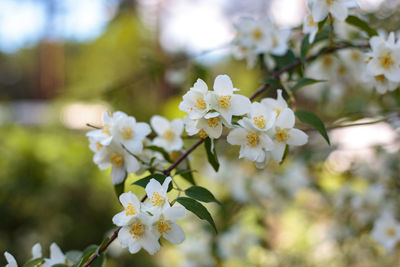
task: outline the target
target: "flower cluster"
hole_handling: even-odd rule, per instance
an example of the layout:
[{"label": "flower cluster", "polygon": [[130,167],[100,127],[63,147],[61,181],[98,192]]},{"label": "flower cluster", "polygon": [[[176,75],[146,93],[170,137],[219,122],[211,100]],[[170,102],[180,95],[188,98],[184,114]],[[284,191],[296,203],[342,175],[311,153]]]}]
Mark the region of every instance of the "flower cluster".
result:
[{"label": "flower cluster", "polygon": [[160,116],[156,115],[151,118],[151,125],[157,135],[152,142],[147,137],[152,131],[149,125],[143,122],[136,122],[135,118],[127,115],[119,110],[111,115],[106,111],[103,115],[103,128],[94,130],[87,133],[90,144],[90,148],[94,153],[93,161],[103,170],[112,166],[111,176],[113,184],[118,184],[124,181],[128,173],[142,173],[152,167],[163,166],[163,157],[158,153],[146,148],[153,145],[158,146],[168,151],[180,150],[183,146],[183,142],[181,138],[181,134],[183,130],[183,122],[177,119],[170,122],[166,119]]},{"label": "flower cluster", "polygon": [[154,179],[150,180],[145,189],[147,196],[147,200],[143,203],[131,192],[124,193],[120,195],[120,201],[125,209],[113,217],[113,223],[118,226],[122,227],[118,234],[118,238],[123,248],[128,248],[130,253],[136,253],[142,248],[146,250],[149,254],[154,254],[160,250],[159,238],[162,237],[174,244],[179,244],[183,242],[185,238],[185,234],[180,226],[174,223],[185,216],[185,208],[181,206],[171,206],[168,200],[168,188],[173,178],[167,176],[162,185]]},{"label": "flower cluster", "polygon": [[289,29],[278,29],[269,19],[254,20],[250,18],[241,18],[235,26],[237,32],[236,37],[233,41],[233,53],[235,57],[240,60],[242,59],[246,59],[249,67],[253,67],[255,65],[258,55],[265,54],[266,60],[268,59],[267,55],[269,54],[279,56],[284,55],[288,49],[288,42],[291,32]]}]

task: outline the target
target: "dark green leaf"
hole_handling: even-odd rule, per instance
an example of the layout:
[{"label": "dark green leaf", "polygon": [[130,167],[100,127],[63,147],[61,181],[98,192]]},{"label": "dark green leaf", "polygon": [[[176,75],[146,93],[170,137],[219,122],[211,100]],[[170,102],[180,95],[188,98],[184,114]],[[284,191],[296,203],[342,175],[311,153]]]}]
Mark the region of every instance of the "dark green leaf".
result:
[{"label": "dark green leaf", "polygon": [[320,132],[321,136],[322,135],[329,145],[330,145],[330,141],[324,124],[318,116],[313,113],[306,111],[296,111],[295,113],[297,117],[298,117],[300,121],[311,126]]},{"label": "dark green leaf", "polygon": [[195,214],[198,217],[203,220],[205,220],[210,223],[210,224],[214,229],[217,234],[217,229],[215,224],[211,215],[205,207],[200,203],[193,199],[185,197],[178,197],[176,201],[182,205],[188,210]]},{"label": "dark green leaf", "polygon": [[369,26],[369,24],[361,19],[355,16],[349,16],[346,18],[346,22],[349,24],[359,28],[360,29],[366,32],[369,36],[370,37],[378,35],[377,31]]},{"label": "dark green leaf", "polygon": [[104,259],[104,255],[103,253],[99,255],[93,262],[90,266],[93,267],[101,267],[103,265]]},{"label": "dark green leaf", "polygon": [[293,51],[289,49],[285,55],[281,56],[272,56],[274,59],[276,63],[277,67],[277,69],[280,69],[289,65],[293,63],[299,59],[295,56],[295,55]]},{"label": "dark green leaf", "polygon": [[96,253],[99,253],[99,251],[102,247],[106,245],[106,243],[111,239],[108,237],[106,237],[98,247],[96,251]]},{"label": "dark green leaf", "polygon": [[309,39],[309,34],[308,34],[302,39],[301,46],[301,60],[304,62],[307,56],[308,51],[310,46]]},{"label": "dark green leaf", "polygon": [[84,266],[84,265],[89,259],[93,253],[95,253],[98,247],[97,245],[89,245],[83,252],[81,258],[79,262],[73,265],[74,266],[80,267]]},{"label": "dark green leaf", "polygon": [[320,82],[326,82],[323,80],[317,80],[309,78],[303,77],[290,89],[293,91],[295,91],[305,86],[306,86]]},{"label": "dark green leaf", "polygon": [[215,143],[213,150],[211,150],[213,141],[208,137],[204,139],[205,141],[205,147],[207,155],[208,160],[216,172],[217,172],[219,168],[219,164],[217,156],[215,149]]},{"label": "dark green leaf", "polygon": [[[156,174],[151,174],[132,183],[132,185],[136,185],[140,186],[144,188],[146,188],[147,184],[149,183],[151,179],[155,179],[156,180],[161,184],[163,184],[164,180],[168,177],[166,175],[158,173],[154,173]],[[172,183],[170,183],[168,189],[168,193],[171,189],[172,191]]]},{"label": "dark green leaf", "polygon": [[[194,178],[192,174],[195,171],[193,170],[187,169],[184,169],[176,171],[175,175],[181,175],[185,180],[194,185],[196,184],[194,180]],[[188,162],[187,162],[188,164],[190,163]]]},{"label": "dark green leaf", "polygon": [[282,88],[281,81],[280,83],[279,79],[273,78],[266,78],[262,80],[264,84],[265,83],[268,84],[273,87],[280,88]]},{"label": "dark green leaf", "polygon": [[123,193],[124,193],[124,183],[126,182],[123,182],[119,184],[115,184],[114,186],[114,190],[116,194],[117,198],[118,197]]},{"label": "dark green leaf", "polygon": [[40,266],[38,265],[44,261],[44,258],[37,258],[39,259],[34,259],[27,262],[22,266],[25,267],[33,267]]},{"label": "dark green leaf", "polygon": [[322,30],[324,25],[325,25],[326,22],[328,17],[326,17],[326,18],[318,23],[318,31],[321,31]]},{"label": "dark green leaf", "polygon": [[157,146],[147,146],[144,148],[148,149],[161,153],[163,155],[164,159],[171,163],[172,163],[172,161],[170,157],[169,153],[162,148]]},{"label": "dark green leaf", "polygon": [[197,186],[193,186],[185,190],[185,194],[190,197],[197,200],[204,202],[215,202],[219,204],[221,203],[213,196],[213,195],[210,191],[203,187]]}]

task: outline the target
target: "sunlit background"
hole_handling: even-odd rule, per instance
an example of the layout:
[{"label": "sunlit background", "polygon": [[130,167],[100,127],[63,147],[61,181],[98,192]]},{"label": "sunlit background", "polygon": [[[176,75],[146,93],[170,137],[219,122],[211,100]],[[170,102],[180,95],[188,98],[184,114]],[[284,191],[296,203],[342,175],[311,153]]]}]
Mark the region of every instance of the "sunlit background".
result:
[{"label": "sunlit background", "polygon": [[[40,242],[46,249],[55,240],[64,251],[84,248],[91,244],[98,244],[113,227],[111,218],[119,208],[109,177],[109,171],[100,171],[93,163],[85,133],[89,129],[86,124],[101,125],[101,115],[104,110],[122,110],[140,121],[148,121],[153,114],[161,114],[169,118],[184,117],[177,107],[184,92],[200,77],[210,83],[219,74],[229,74],[242,93],[248,96],[258,88],[262,76],[258,69],[248,69],[244,63],[232,59],[229,45],[235,33],[233,25],[242,16],[259,18],[267,16],[282,28],[296,28],[303,22],[306,0],[60,0],[0,0],[0,215],[0,252],[11,251],[21,263],[30,257],[30,249],[35,242]],[[278,176],[292,172],[292,176],[299,173],[294,157],[301,155],[307,163],[305,179],[318,180],[328,193],[349,182],[359,185],[364,172],[379,174],[399,171],[399,129],[387,122],[377,124],[332,130],[330,134],[334,145],[328,148],[321,138],[311,132],[312,139],[310,147],[299,151],[283,166],[273,165],[267,177]],[[258,224],[251,219],[261,212],[254,207],[243,211],[244,221],[252,221],[249,227],[271,243],[259,243],[245,253],[249,263],[260,266],[317,266],[341,253],[339,248],[324,239],[331,228],[328,211],[318,217],[326,202],[320,195],[305,190],[300,194],[281,204],[268,219]],[[199,226],[208,234],[202,238],[189,235],[182,248],[169,246],[156,257],[149,257],[144,251],[132,257],[115,245],[111,250],[106,266],[173,266],[183,262],[178,250],[188,251],[199,242],[211,242],[212,233],[200,222],[194,226],[189,223],[195,218],[190,218],[182,225],[195,234]],[[313,110],[326,121],[333,123],[340,117],[353,117],[360,122],[374,119],[357,117],[360,113],[376,115],[378,110],[389,112],[390,108],[399,104],[389,97],[383,97],[371,107],[369,93],[345,96],[344,101],[325,109],[307,98],[307,94],[300,95],[298,106]],[[399,28],[399,0],[358,0],[363,16],[369,16],[376,27],[392,30]],[[381,251],[372,251],[367,245],[345,244],[349,252],[331,266],[380,266],[356,264],[358,258],[365,256],[364,263],[383,255]],[[233,201],[223,189],[217,189],[217,193],[227,202],[227,214],[243,205],[237,199],[248,201],[241,191]],[[216,174],[207,170],[197,175],[203,185],[216,185]],[[211,206],[223,231],[228,228],[216,206]],[[204,158],[203,151],[195,151],[196,168],[202,169]],[[394,165],[382,167],[382,155],[390,155]],[[241,262],[229,259],[218,264],[236,264],[241,267]],[[221,144],[221,154],[229,148]],[[203,267],[217,263],[213,259]],[[372,170],[363,170],[363,163]],[[6,261],[0,257],[0,266]]]}]

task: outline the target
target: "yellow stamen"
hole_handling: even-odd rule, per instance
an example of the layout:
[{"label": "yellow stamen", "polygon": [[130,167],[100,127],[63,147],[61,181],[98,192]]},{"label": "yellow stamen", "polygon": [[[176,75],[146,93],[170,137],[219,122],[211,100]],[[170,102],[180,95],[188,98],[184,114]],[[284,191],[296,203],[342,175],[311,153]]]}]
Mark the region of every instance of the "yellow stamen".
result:
[{"label": "yellow stamen", "polygon": [[282,143],[286,143],[290,137],[290,135],[283,129],[279,129],[276,134],[276,137],[275,137],[277,141]]},{"label": "yellow stamen", "polygon": [[118,154],[114,154],[114,155],[110,157],[110,161],[116,166],[114,167],[119,167],[123,162],[123,160],[124,162],[123,157]]},{"label": "yellow stamen", "polygon": [[170,142],[174,139],[175,135],[175,133],[174,132],[170,130],[166,130],[163,134],[163,138],[169,142]]},{"label": "yellow stamen", "polygon": [[385,82],[386,79],[384,75],[382,74],[380,75],[374,76],[374,77],[377,82],[381,82],[381,83]]},{"label": "yellow stamen", "polygon": [[253,39],[259,41],[257,40],[261,40],[263,37],[263,32],[258,28],[257,28],[253,30],[252,35]]},{"label": "yellow stamen", "polygon": [[261,116],[257,116],[253,118],[254,124],[259,128],[263,129],[265,127],[266,123],[263,115],[259,115]]},{"label": "yellow stamen", "polygon": [[218,117],[213,117],[215,118],[210,118],[207,120],[209,127],[215,128],[216,127],[219,125],[219,121]]},{"label": "yellow stamen", "polygon": [[202,129],[200,129],[199,134],[199,136],[203,139],[207,138],[208,136],[206,132]]},{"label": "yellow stamen", "polygon": [[125,209],[126,213],[126,216],[135,215],[136,215],[137,211],[136,210],[132,203],[129,203]]},{"label": "yellow stamen", "polygon": [[206,107],[206,103],[202,97],[197,97],[196,102],[194,106],[195,108],[200,109],[205,109]]},{"label": "yellow stamen", "polygon": [[157,227],[158,231],[161,235],[165,234],[172,229],[169,223],[167,222],[169,221],[164,220],[160,220],[158,223]]},{"label": "yellow stamen", "polygon": [[128,140],[132,138],[133,136],[133,129],[129,127],[125,126],[122,129],[122,135],[125,140]]},{"label": "yellow stamen", "polygon": [[326,0],[326,2],[328,5],[332,5],[335,1],[336,0]]},{"label": "yellow stamen", "polygon": [[308,26],[312,26],[316,25],[316,23],[313,18],[311,14],[308,16]]},{"label": "yellow stamen", "polygon": [[159,206],[159,207],[164,203],[164,199],[158,192],[154,192],[152,198],[151,197],[151,201],[153,205],[154,206]]},{"label": "yellow stamen", "polygon": [[103,146],[100,142],[96,142],[96,150],[99,151],[100,151]]},{"label": "yellow stamen", "polygon": [[225,96],[219,96],[218,102],[220,107],[225,108],[225,109],[231,107],[231,96],[229,95]]},{"label": "yellow stamen", "polygon": [[102,129],[102,132],[110,136],[111,136],[111,134],[110,130],[111,126],[109,125],[104,125]]},{"label": "yellow stamen", "polygon": [[384,69],[388,69],[392,66],[393,66],[395,62],[394,61],[391,56],[390,52],[388,52],[382,57],[380,57],[380,62],[382,66]]},{"label": "yellow stamen", "polygon": [[134,223],[136,224],[132,224],[130,229],[129,233],[135,237],[141,237],[143,235],[145,226],[143,224],[139,223]]},{"label": "yellow stamen", "polygon": [[386,228],[385,231],[385,232],[387,236],[394,237],[396,235],[396,231],[392,226],[391,228],[390,226]]},{"label": "yellow stamen", "polygon": [[249,145],[253,146],[253,147],[257,145],[259,141],[259,137],[254,133],[249,133],[251,134],[247,134],[246,137]]},{"label": "yellow stamen", "polygon": [[273,108],[271,109],[277,112],[276,118],[277,117],[278,117],[281,111],[281,109],[277,108]]}]

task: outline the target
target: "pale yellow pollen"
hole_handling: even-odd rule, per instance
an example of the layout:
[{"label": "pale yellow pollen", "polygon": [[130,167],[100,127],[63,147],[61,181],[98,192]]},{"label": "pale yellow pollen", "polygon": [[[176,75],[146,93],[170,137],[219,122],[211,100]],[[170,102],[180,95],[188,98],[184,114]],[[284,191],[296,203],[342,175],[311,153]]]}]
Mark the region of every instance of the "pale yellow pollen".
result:
[{"label": "pale yellow pollen", "polygon": [[253,146],[253,147],[257,145],[259,141],[259,137],[254,133],[250,133],[246,135],[247,140],[249,145]]},{"label": "pale yellow pollen", "polygon": [[280,115],[281,109],[277,108],[273,108],[271,109],[277,112],[276,118],[277,117]]},{"label": "pale yellow pollen", "polygon": [[151,197],[151,201],[153,205],[154,206],[159,206],[159,207],[164,203],[164,199],[158,192],[154,192],[152,198]]},{"label": "pale yellow pollen", "polygon": [[385,69],[388,69],[394,65],[395,63],[391,56],[390,52],[386,52],[388,53],[385,53],[385,55],[379,58],[381,66]]},{"label": "pale yellow pollen", "polygon": [[266,123],[266,122],[263,115],[259,115],[261,116],[257,116],[253,118],[254,124],[259,128],[263,129],[265,127]]},{"label": "pale yellow pollen", "polygon": [[135,215],[136,215],[137,211],[136,210],[132,203],[129,203],[125,209],[126,213],[126,216]]},{"label": "pale yellow pollen", "polygon": [[210,118],[207,120],[209,127],[215,128],[219,125],[219,121],[218,117],[213,117],[215,118]]},{"label": "pale yellow pollen", "polygon": [[308,26],[312,26],[316,25],[316,23],[313,18],[312,15],[309,15],[308,18]]},{"label": "pale yellow pollen", "polygon": [[194,107],[198,109],[204,109],[206,108],[206,104],[205,100],[201,97],[197,97],[196,99],[196,103],[195,103]]},{"label": "pale yellow pollen", "polygon": [[377,82],[381,82],[381,83],[385,82],[386,79],[384,75],[382,74],[380,75],[374,76],[374,77]]},{"label": "pale yellow pollen", "polygon": [[231,107],[231,96],[229,95],[225,96],[219,96],[218,102],[220,107],[225,108],[225,109]]},{"label": "pale yellow pollen", "polygon": [[263,32],[258,28],[257,28],[253,30],[252,35],[253,39],[259,41],[257,40],[261,40],[263,37]]},{"label": "pale yellow pollen", "polygon": [[114,167],[119,167],[123,162],[123,160],[124,162],[123,157],[118,154],[114,154],[114,155],[110,157],[110,161],[116,166]]},{"label": "pale yellow pollen", "polygon": [[276,137],[275,137],[277,141],[282,143],[286,143],[290,137],[290,135],[283,129],[279,129],[276,134]]},{"label": "pale yellow pollen", "polygon": [[199,134],[199,136],[203,139],[207,138],[208,136],[206,132],[202,129],[200,129]]},{"label": "pale yellow pollen", "polygon": [[163,134],[163,136],[162,134],[163,138],[169,142],[171,142],[174,138],[175,137],[175,133],[174,132],[170,130],[166,130]]},{"label": "pale yellow pollen", "polygon": [[158,223],[157,228],[158,232],[162,235],[165,234],[172,229],[169,223],[167,222],[169,221],[164,220],[160,220]]},{"label": "pale yellow pollen", "polygon": [[96,142],[96,150],[99,151],[100,151],[103,146],[100,142]]},{"label": "pale yellow pollen", "polygon": [[133,129],[130,127],[125,126],[123,127],[122,128],[122,135],[125,140],[128,140],[132,138],[133,136]]},{"label": "pale yellow pollen", "polygon": [[111,134],[110,130],[111,126],[109,125],[104,125],[102,129],[102,132],[110,136],[111,136]]},{"label": "pale yellow pollen", "polygon": [[132,224],[130,229],[129,233],[135,237],[141,237],[143,235],[145,226],[143,224],[139,223],[134,223],[136,224]]},{"label": "pale yellow pollen", "polygon": [[394,237],[396,234],[396,230],[392,227],[390,226],[386,228],[385,231],[386,235],[392,237]]},{"label": "pale yellow pollen", "polygon": [[326,2],[328,5],[332,5],[335,1],[336,0],[326,0]]}]

